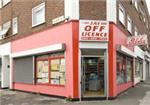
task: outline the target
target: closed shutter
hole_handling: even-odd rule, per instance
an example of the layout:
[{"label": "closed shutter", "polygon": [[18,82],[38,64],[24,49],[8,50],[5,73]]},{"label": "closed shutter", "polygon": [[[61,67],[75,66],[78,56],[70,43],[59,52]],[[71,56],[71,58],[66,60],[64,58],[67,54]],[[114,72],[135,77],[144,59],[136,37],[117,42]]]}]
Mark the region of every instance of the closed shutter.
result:
[{"label": "closed shutter", "polygon": [[34,67],[33,60],[33,56],[28,57],[16,58],[14,58],[13,63],[13,68],[14,78],[14,82],[25,83],[27,83],[32,84],[34,79],[34,74],[33,65]]}]

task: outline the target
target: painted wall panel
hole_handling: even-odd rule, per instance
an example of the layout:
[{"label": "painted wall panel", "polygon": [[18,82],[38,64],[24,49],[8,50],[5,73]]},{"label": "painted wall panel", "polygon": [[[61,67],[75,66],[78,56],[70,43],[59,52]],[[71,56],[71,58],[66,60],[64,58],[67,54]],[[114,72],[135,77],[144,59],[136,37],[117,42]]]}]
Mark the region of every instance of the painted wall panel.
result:
[{"label": "painted wall panel", "polygon": [[[109,40],[109,67],[110,65],[109,70],[109,84],[110,82],[109,86],[110,84],[109,89],[110,87],[109,92],[109,96],[111,97],[115,96],[119,93],[129,88],[130,86],[131,88],[131,84],[125,83],[127,84],[123,84],[126,86],[121,86],[121,88],[118,84],[117,86],[116,75],[116,54],[118,45],[121,45],[126,46],[127,37],[127,33],[122,32],[114,23],[111,23],[110,26],[110,36],[108,36],[112,39]],[[133,48],[128,48],[132,51],[133,51]]]},{"label": "painted wall panel", "polygon": [[[78,33],[77,26],[78,28],[78,24],[75,23],[77,22],[69,22],[64,24],[50,28],[47,29],[29,36],[13,41],[11,47],[12,45],[12,52],[15,53],[22,51],[24,51],[41,47],[52,45],[60,43],[64,43],[66,47],[65,51],[66,67],[66,83],[64,87],[51,86],[47,87],[48,86],[39,86],[36,89],[34,85],[29,87],[27,86],[29,85],[19,84],[15,83],[14,88],[22,90],[23,89],[29,91],[27,90],[33,91],[47,92],[47,94],[58,95],[69,97],[77,97],[78,95],[77,80],[76,82],[78,70],[75,70],[78,68],[74,66],[74,64],[77,60],[76,59],[78,55],[76,55],[76,58],[72,58],[75,57],[72,55],[76,53],[73,52],[74,47],[76,48],[77,46],[76,45],[78,40],[77,33]],[[77,41],[73,42],[73,34],[74,35],[77,35],[75,36],[74,37],[76,40]],[[73,26],[77,28],[72,28]],[[74,46],[73,43],[75,44]],[[55,88],[57,87],[57,89]],[[28,43],[25,43],[26,42]]]},{"label": "painted wall panel", "polygon": [[0,45],[0,53],[1,57],[3,55],[9,55],[11,51],[11,43],[7,43]]},{"label": "painted wall panel", "polygon": [[65,1],[65,6],[64,11],[65,9],[65,18],[69,18],[70,20],[73,19],[79,19],[79,0],[65,0],[64,3]]},{"label": "painted wall panel", "polygon": [[[66,97],[67,95],[65,90],[64,89],[66,88],[64,87],[54,86],[50,86],[44,85],[46,86],[42,85],[33,85],[29,84],[17,83],[12,84],[14,85],[14,89],[19,90],[33,92],[46,94],[51,95],[63,96]],[[64,91],[62,91],[63,89]]]}]

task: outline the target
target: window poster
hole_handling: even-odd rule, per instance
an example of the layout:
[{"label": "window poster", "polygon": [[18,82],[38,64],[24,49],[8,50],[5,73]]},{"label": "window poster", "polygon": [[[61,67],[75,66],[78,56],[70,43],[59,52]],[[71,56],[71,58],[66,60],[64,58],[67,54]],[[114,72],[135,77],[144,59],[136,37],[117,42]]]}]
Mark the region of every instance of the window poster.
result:
[{"label": "window poster", "polygon": [[38,61],[37,64],[37,75],[38,79],[37,82],[40,83],[48,83],[48,61]]},{"label": "window poster", "polygon": [[60,68],[60,60],[58,59],[54,59],[56,60],[51,60],[51,70],[59,70]]}]

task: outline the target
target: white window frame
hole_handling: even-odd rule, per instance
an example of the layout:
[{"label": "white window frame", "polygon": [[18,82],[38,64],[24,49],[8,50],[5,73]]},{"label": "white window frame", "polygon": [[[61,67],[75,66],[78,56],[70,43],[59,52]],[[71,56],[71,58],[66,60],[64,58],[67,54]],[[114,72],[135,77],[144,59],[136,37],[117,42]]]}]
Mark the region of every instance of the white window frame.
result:
[{"label": "white window frame", "polygon": [[131,34],[132,32],[132,21],[130,16],[128,14],[127,19],[127,29]]},{"label": "white window frame", "polygon": [[[0,27],[0,33],[1,35],[2,28],[1,24]],[[3,37],[2,34],[1,36],[0,34],[0,41]]]},{"label": "white window frame", "polygon": [[138,9],[138,4],[137,0],[132,0],[132,3],[136,9],[137,11]]},{"label": "white window frame", "polygon": [[145,12],[143,11],[141,7],[139,7],[140,16],[143,21],[146,22],[145,16]]},{"label": "white window frame", "polygon": [[134,0],[134,5],[137,10],[138,10],[138,4],[137,0]]},{"label": "white window frame", "polygon": [[2,26],[0,24],[0,32],[2,30]]},{"label": "white window frame", "polygon": [[[45,2],[44,2],[40,4],[39,5],[33,8],[32,9],[32,27],[34,27],[41,24],[45,22]],[[43,14],[43,18],[42,16],[43,20],[37,23],[34,23],[34,17],[37,12],[41,10],[42,8],[44,12]]]},{"label": "white window frame", "polygon": [[9,22],[4,23],[2,29],[5,29],[10,28],[11,24],[11,21],[7,21]]},{"label": "white window frame", "polygon": [[0,8],[2,8],[2,0],[0,0]]},{"label": "white window frame", "polygon": [[143,18],[144,24],[146,21],[146,19],[144,15]]},{"label": "white window frame", "polygon": [[134,36],[138,36],[138,30],[136,26],[134,29]]},{"label": "white window frame", "polygon": [[125,24],[125,10],[123,6],[121,5],[119,5],[119,20],[124,26]]},{"label": "white window frame", "polygon": [[4,6],[8,4],[8,3],[12,1],[10,0],[1,0],[2,2],[2,6]]},{"label": "white window frame", "polygon": [[147,20],[146,22],[146,26],[148,30],[149,29],[149,25]]},{"label": "white window frame", "polygon": [[12,19],[12,34],[14,35],[18,33],[18,17],[16,17]]},{"label": "white window frame", "polygon": [[6,36],[3,35],[7,34],[8,30],[9,31],[11,23],[10,21],[9,21],[5,23],[1,26],[0,35],[0,39],[2,39]]}]

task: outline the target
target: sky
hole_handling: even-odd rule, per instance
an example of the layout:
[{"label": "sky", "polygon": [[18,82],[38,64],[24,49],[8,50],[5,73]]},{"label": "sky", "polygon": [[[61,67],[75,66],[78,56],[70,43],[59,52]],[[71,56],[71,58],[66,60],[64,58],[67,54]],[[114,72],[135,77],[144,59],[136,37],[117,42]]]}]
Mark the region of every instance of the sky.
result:
[{"label": "sky", "polygon": [[150,13],[150,0],[146,0],[148,9],[149,11],[149,15]]}]

